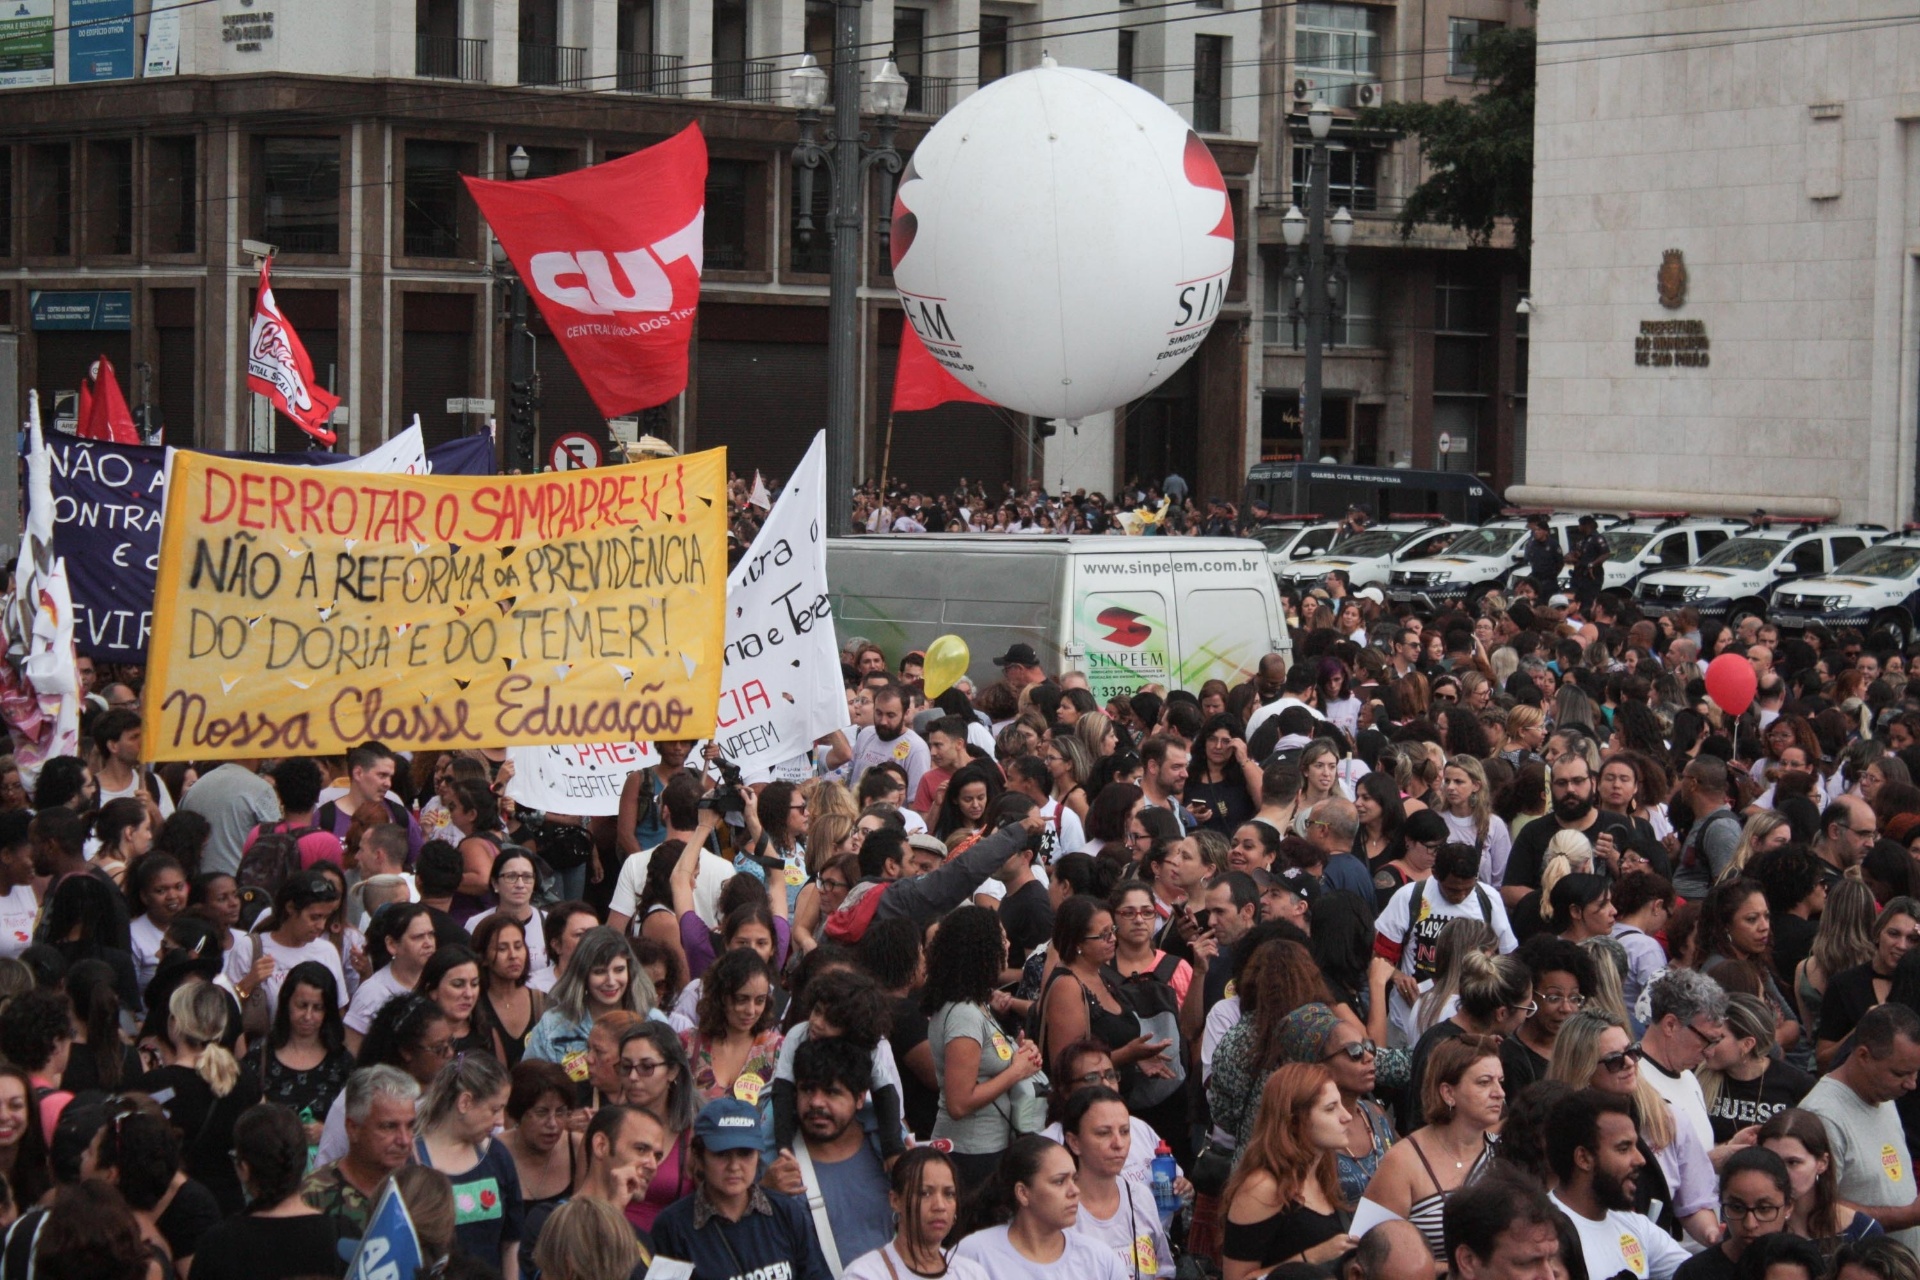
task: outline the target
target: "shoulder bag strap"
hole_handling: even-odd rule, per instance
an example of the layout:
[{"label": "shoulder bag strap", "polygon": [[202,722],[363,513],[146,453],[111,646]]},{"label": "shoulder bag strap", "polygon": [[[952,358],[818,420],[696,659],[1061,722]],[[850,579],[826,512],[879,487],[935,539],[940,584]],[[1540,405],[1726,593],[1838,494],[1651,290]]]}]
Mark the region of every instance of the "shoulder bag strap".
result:
[{"label": "shoulder bag strap", "polygon": [[800,1137],[793,1145],[792,1149],[805,1186],[807,1200],[825,1260],[832,1275],[839,1276],[843,1271],[825,1200],[804,1137]]}]

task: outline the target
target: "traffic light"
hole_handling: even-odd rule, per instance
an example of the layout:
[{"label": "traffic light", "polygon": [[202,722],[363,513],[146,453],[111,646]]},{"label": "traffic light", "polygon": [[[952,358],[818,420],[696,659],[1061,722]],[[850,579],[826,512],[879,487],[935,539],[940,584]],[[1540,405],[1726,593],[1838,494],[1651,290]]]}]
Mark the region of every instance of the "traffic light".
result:
[{"label": "traffic light", "polygon": [[509,421],[516,426],[531,425],[534,407],[531,383],[522,379],[509,383],[508,411]]}]

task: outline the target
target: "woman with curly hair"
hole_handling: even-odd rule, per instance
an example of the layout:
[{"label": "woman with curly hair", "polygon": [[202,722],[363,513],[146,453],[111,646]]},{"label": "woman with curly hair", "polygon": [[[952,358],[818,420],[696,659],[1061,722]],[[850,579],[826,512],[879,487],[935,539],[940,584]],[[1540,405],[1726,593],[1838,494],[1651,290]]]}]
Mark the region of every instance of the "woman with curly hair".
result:
[{"label": "woman with curly hair", "polygon": [[940,1071],[940,1091],[932,1138],[947,1141],[964,1180],[975,1186],[992,1174],[1016,1129],[1014,1117],[1035,1096],[1031,1079],[1042,1067],[1039,1047],[1029,1042],[1014,1046],[996,1021],[991,1003],[1006,963],[1006,940],[997,914],[987,908],[969,905],[957,908],[944,919],[927,952],[927,978],[920,1001],[929,1018],[927,1040]]},{"label": "woman with curly hair", "polygon": [[695,1027],[681,1034],[702,1103],[743,1090],[755,1097],[772,1082],[783,1036],[776,1026],[772,999],[772,970],[755,950],[740,948],[726,951],[703,976]]}]

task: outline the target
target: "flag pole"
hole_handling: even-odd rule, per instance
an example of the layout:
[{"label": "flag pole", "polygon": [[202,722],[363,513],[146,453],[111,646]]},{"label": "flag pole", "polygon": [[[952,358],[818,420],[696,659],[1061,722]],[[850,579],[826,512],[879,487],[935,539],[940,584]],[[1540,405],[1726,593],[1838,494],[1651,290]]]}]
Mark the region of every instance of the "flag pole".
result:
[{"label": "flag pole", "polygon": [[883,459],[879,482],[880,491],[884,498],[890,465],[890,456],[894,422],[894,413],[890,410],[888,418],[883,450]]}]

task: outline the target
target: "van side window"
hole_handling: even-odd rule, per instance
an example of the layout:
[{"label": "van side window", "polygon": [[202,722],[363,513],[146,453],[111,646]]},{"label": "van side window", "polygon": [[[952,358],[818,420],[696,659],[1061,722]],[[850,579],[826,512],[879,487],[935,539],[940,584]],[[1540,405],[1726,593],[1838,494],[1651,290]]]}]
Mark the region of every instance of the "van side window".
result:
[{"label": "van side window", "polygon": [[[1337,531],[1337,527],[1311,529],[1303,536],[1299,545],[1315,555],[1325,552],[1331,544]],[[1294,556],[1303,557],[1305,553],[1297,549]]]},{"label": "van side window", "polygon": [[1866,539],[1854,536],[1842,536],[1831,539],[1832,564],[1836,567],[1854,556],[1867,545]]},{"label": "van side window", "polygon": [[1816,537],[1808,539],[1794,548],[1789,557],[1791,571],[1798,574],[1818,574],[1824,571],[1822,539]]},{"label": "van side window", "polygon": [[1681,567],[1689,564],[1687,535],[1683,532],[1668,535],[1659,542],[1656,549],[1657,562],[1663,567]]},{"label": "van side window", "polygon": [[1730,534],[1727,530],[1713,529],[1696,531],[1695,536],[1700,558],[1729,538]]}]

